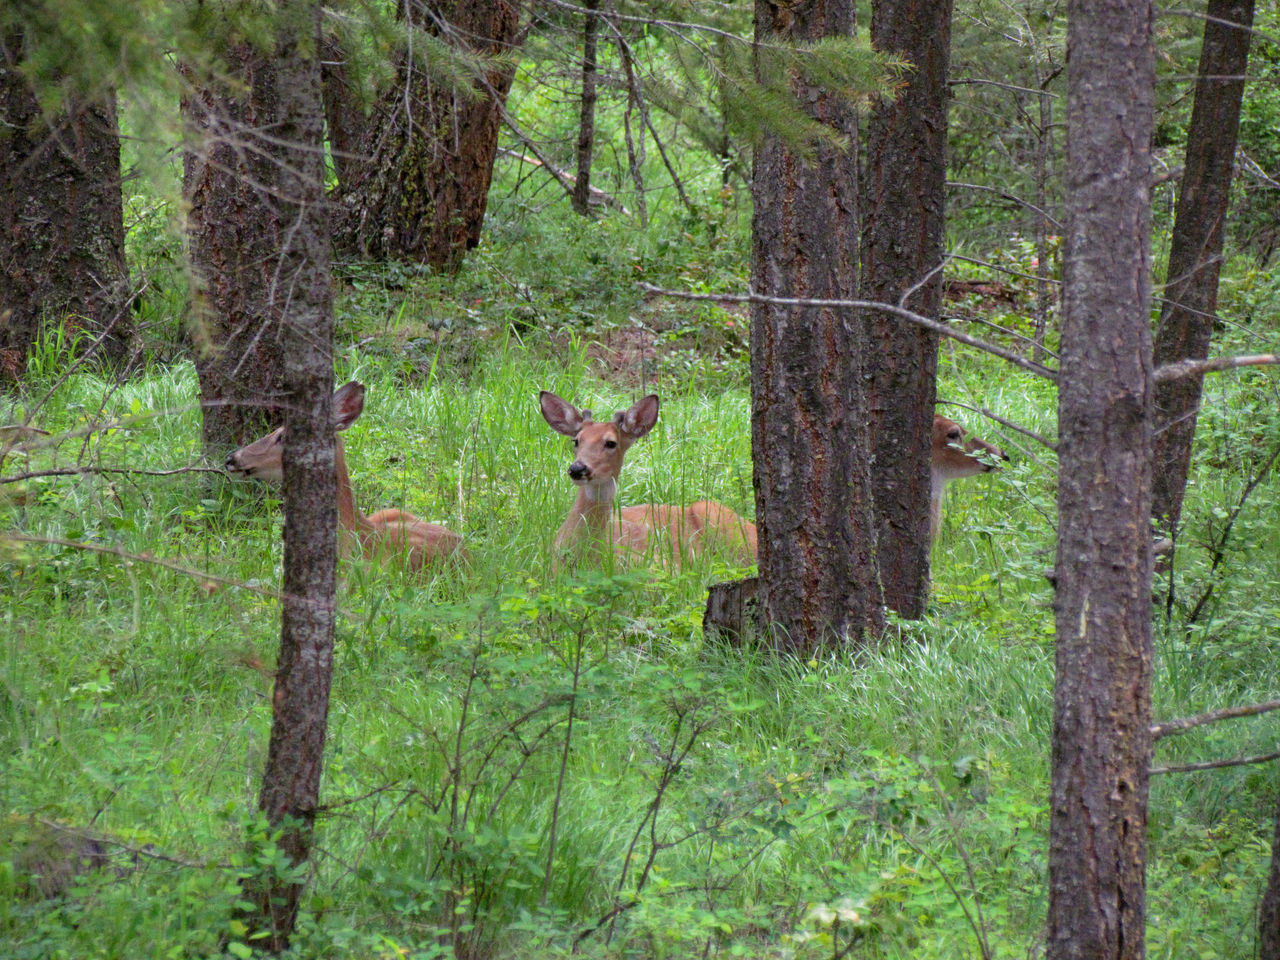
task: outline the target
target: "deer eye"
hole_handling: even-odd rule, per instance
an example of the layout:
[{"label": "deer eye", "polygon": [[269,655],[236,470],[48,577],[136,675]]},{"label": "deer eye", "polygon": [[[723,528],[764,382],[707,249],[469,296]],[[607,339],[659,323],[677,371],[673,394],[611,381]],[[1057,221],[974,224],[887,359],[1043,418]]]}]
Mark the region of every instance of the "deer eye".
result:
[{"label": "deer eye", "polygon": [[617,448],[617,442],[611,439],[605,441],[604,446],[609,449]]},{"label": "deer eye", "polygon": [[579,445],[579,438],[575,437],[572,440],[572,444],[575,449],[577,449]]},{"label": "deer eye", "polygon": [[951,431],[947,434],[948,440],[953,442],[957,442],[961,440],[962,436],[961,431],[955,430]]}]

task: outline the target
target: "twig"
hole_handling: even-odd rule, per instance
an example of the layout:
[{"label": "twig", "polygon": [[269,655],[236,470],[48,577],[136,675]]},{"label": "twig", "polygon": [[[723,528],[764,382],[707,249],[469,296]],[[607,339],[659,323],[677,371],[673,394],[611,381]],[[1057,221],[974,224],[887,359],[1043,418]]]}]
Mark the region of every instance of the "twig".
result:
[{"label": "twig", "polygon": [[132,561],[156,565],[195,579],[239,588],[256,594],[276,599],[283,599],[284,595],[279,591],[254,586],[239,580],[223,577],[183,566],[177,563],[145,554],[137,554],[118,548],[59,538],[38,537],[12,532],[0,532],[0,543],[17,542],[53,546],[60,546],[113,556]]},{"label": "twig", "polygon": [[1057,371],[1001,347],[960,332],[945,323],[925,317],[902,307],[875,301],[832,299],[815,299],[775,297],[758,294],[697,293],[664,289],[641,281],[639,285],[645,292],[657,295],[698,301],[761,303],[784,306],[845,308],[874,310],[885,313],[1000,357],[1013,364],[1056,383],[1058,375]]},{"label": "twig", "polygon": [[1164,365],[1156,369],[1153,374],[1153,382],[1158,383],[1213,372],[1242,367],[1280,364],[1280,354],[1272,353],[1211,358],[1204,360],[1184,360]]},{"label": "twig", "polygon": [[975,406],[959,401],[941,400],[937,402],[960,407],[973,411],[988,419],[992,420],[1013,431],[1023,435],[1039,443],[1055,453],[1057,452],[1057,445],[1041,435],[1027,428],[1021,426],[996,414],[987,408]]},{"label": "twig", "polygon": [[1280,699],[1249,705],[1230,707],[1155,724],[1151,726],[1150,731],[1153,741],[1157,741],[1166,736],[1182,733],[1197,727],[1222,720],[1259,715],[1280,708]]},{"label": "twig", "polygon": [[1151,776],[1174,773],[1180,773],[1232,767],[1262,763],[1280,759],[1280,751],[1261,755],[1234,758],[1230,759],[1150,768],[1148,772]]},{"label": "twig", "polygon": [[1060,231],[1064,231],[1064,225],[1040,206],[1001,189],[984,185],[961,182],[947,181],[946,186],[950,188],[962,188],[977,191],[993,193],[1006,200],[1025,207],[1038,214]]},{"label": "twig", "polygon": [[105,474],[117,474],[151,476],[169,476],[187,473],[207,473],[226,474],[221,468],[190,466],[166,470],[150,470],[134,468],[89,466],[53,468],[47,470],[33,471],[15,475],[0,477],[0,485],[45,477],[81,475],[90,473]]}]

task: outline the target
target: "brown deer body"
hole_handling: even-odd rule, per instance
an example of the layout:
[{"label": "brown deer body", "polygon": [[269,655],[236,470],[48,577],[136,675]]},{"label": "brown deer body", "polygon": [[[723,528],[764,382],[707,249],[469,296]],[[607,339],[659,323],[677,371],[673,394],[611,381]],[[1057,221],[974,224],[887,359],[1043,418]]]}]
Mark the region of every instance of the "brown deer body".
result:
[{"label": "brown deer body", "polygon": [[715,548],[743,566],[755,561],[757,537],[756,526],[723,505],[713,501],[699,501],[687,506],[644,504],[615,509],[618,479],[627,449],[656,425],[660,402],[656,395],[647,395],[626,411],[619,411],[611,421],[593,422],[590,410],[579,410],[550,391],[540,392],[540,409],[550,428],[574,439],[575,457],[567,472],[578,489],[574,504],[556,536],[556,556],[581,544],[594,553],[609,549],[621,558],[650,556],[678,567],[682,560]]},{"label": "brown deer body", "polygon": [[[337,498],[338,518],[343,548],[348,553],[356,549],[367,558],[383,564],[406,563],[409,569],[416,572],[433,563],[460,553],[462,546],[461,536],[445,527],[420,520],[412,514],[396,508],[382,509],[366,517],[356,506],[345,459],[344,446],[340,436],[336,441]],[[239,475],[274,481],[282,479],[283,427],[230,454],[226,464],[228,470]],[[352,380],[336,391],[333,399],[334,431],[346,430],[362,414],[365,389],[362,384]]]}]

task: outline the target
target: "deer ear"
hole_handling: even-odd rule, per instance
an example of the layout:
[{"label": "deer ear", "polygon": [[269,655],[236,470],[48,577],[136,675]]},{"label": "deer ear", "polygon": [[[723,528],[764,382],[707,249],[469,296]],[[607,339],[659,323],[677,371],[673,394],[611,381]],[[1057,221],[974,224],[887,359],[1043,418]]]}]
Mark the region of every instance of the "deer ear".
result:
[{"label": "deer ear", "polygon": [[643,437],[655,426],[659,413],[660,403],[658,395],[652,394],[644,397],[627,410],[618,412],[614,418],[614,423],[633,440]]},{"label": "deer ear", "polygon": [[336,391],[333,398],[333,418],[335,430],[342,431],[350,427],[361,414],[363,409],[365,392],[365,386],[357,381],[350,381]]},{"label": "deer ear", "polygon": [[592,418],[589,410],[580,410],[550,391],[542,390],[539,395],[539,402],[542,414],[549,426],[557,432],[570,437],[575,437],[584,424]]}]

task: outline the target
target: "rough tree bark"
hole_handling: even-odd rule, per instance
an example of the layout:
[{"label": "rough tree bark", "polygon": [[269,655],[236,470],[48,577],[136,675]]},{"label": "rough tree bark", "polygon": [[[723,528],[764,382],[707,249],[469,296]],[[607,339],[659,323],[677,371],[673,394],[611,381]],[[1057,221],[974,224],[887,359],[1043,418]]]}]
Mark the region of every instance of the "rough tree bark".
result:
[{"label": "rough tree bark", "polygon": [[321,47],[321,73],[327,137],[337,182],[339,194],[351,188],[363,176],[364,158],[360,152],[369,135],[367,130],[368,120],[350,67],[349,52],[343,38],[332,32],[325,32]]},{"label": "rough tree bark", "polygon": [[[904,305],[927,317],[937,317],[941,310],[947,115],[946,104],[952,5],[950,0],[877,0],[872,5],[871,42],[876,51],[901,56],[914,66],[893,101],[880,101],[871,109],[866,138],[866,163],[862,191],[861,298]],[[930,451],[938,343],[938,335],[887,316],[867,312],[864,358],[879,566],[887,604],[906,618],[923,617],[929,586],[929,547]]]},{"label": "rough tree bark", "polygon": [[13,31],[0,37],[0,380],[21,378],[29,352],[46,324],[63,324],[85,333],[97,356],[115,364],[127,361],[136,345],[128,271],[125,262],[119,138],[114,91],[95,99],[70,99],[63,110],[51,116],[42,115],[35,91],[21,69],[25,54],[23,33]]},{"label": "rough tree bark", "polygon": [[[283,226],[274,260],[276,279],[268,303],[286,347],[283,382],[288,400],[283,454],[284,556],[281,644],[275,681],[271,735],[259,806],[273,826],[282,829],[281,847],[295,866],[307,862],[312,844],[325,744],[334,641],[337,538],[337,474],[331,400],[333,389],[333,319],[330,299],[329,220],[324,201],[323,122],[318,50],[320,17],[318,3],[308,0],[281,11],[272,73],[255,77],[272,85],[255,93],[272,118],[274,173],[267,196],[274,222]],[[287,949],[297,916],[304,884],[269,874],[247,880],[246,897],[256,906],[251,925],[268,933],[265,943],[274,953]]]},{"label": "rough tree bark", "polygon": [[576,153],[576,177],[572,198],[573,209],[581,216],[589,215],[590,185],[590,174],[592,161],[597,93],[597,41],[599,18],[595,15],[598,8],[598,0],[584,0],[585,18],[583,33],[582,85],[579,130]]},{"label": "rough tree bark", "polygon": [[1258,960],[1280,960],[1280,802],[1278,802],[1273,837],[1273,844],[1267,885],[1259,909],[1258,932]]},{"label": "rough tree bark", "polygon": [[277,65],[270,53],[232,33],[230,26],[222,57],[223,80],[195,75],[193,68],[185,71],[190,87],[181,104],[188,137],[184,146],[184,196],[188,204],[187,231],[189,261],[195,284],[189,331],[200,388],[205,456],[220,465],[228,453],[280,424],[287,392],[284,382],[286,337],[280,311],[285,298],[278,295],[280,250],[286,238],[273,193],[280,174],[275,94]]},{"label": "rough tree bark", "polygon": [[412,26],[466,52],[491,59],[483,80],[459,77],[450,83],[428,72],[408,51],[402,57],[394,79],[376,106],[367,128],[369,136],[359,153],[368,158],[361,178],[343,193],[343,212],[335,233],[335,244],[366,258],[419,262],[441,270],[457,270],[466,251],[479,242],[496,153],[501,111],[515,73],[513,51],[520,38],[520,0],[401,0],[401,13]]},{"label": "rough tree bark", "polygon": [[[846,311],[752,303],[751,339],[753,469],[759,541],[759,594],[764,620],[772,626],[776,648],[802,654],[833,642],[856,641],[883,628],[884,614],[877,573],[867,467],[866,422],[859,365],[861,347],[853,318]],[[856,282],[855,158],[849,150],[819,144],[810,163],[794,155],[777,137],[768,137],[756,149],[753,182],[752,290],[782,297],[852,298]],[[792,44],[852,34],[854,0],[822,0],[796,8],[758,0],[755,9],[756,39],[762,43],[776,38]],[[854,123],[852,107],[837,97],[792,79],[795,98],[819,120],[851,135]]]},{"label": "rough tree bark", "polygon": [[1152,353],[1150,329],[1150,169],[1154,73],[1151,0],[1069,0],[1066,207],[1067,211],[1059,397],[1059,534],[1056,562],[1056,675],[1052,757],[1048,937],[1049,960],[1103,960],[1144,957],[1146,818],[1151,740],[1151,537]]},{"label": "rough tree bark", "polygon": [[[1155,341],[1156,366],[1188,359],[1206,359],[1211,343],[1228,204],[1255,0],[1209,0],[1186,152],[1185,168],[1176,208],[1163,305]],[[1165,381],[1155,389],[1158,429],[1155,441],[1153,516],[1165,533],[1176,540],[1202,388],[1202,377],[1194,376]]]}]

